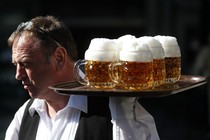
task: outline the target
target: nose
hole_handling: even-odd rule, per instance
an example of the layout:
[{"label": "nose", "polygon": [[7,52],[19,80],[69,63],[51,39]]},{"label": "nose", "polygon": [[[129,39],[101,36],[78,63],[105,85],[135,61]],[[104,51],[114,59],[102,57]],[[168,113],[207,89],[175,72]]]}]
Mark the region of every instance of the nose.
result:
[{"label": "nose", "polygon": [[17,80],[21,80],[26,76],[26,72],[24,67],[22,67],[18,64],[17,63],[16,69],[16,73],[15,77]]}]

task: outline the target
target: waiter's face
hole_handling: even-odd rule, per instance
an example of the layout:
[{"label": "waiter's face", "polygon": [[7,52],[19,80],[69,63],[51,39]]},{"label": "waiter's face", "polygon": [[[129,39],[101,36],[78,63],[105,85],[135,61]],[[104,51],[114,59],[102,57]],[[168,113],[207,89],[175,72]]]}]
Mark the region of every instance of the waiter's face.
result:
[{"label": "waiter's face", "polygon": [[13,44],[12,49],[12,62],[15,64],[16,68],[16,74],[15,78],[18,80],[21,80],[24,87],[29,93],[30,97],[40,98],[44,98],[46,97],[48,92],[51,92],[48,86],[53,84],[53,73],[57,72],[56,71],[56,68],[53,61],[53,58],[51,62],[51,57],[49,58],[50,60],[47,60],[47,58],[44,54],[42,50],[38,47],[37,43],[37,39],[32,36],[23,35],[21,36],[16,38]]}]

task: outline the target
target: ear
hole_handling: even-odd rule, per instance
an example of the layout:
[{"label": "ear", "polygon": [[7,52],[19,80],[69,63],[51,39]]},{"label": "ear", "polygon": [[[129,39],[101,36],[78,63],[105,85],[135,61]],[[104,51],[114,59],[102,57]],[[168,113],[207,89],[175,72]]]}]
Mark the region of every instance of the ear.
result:
[{"label": "ear", "polygon": [[60,47],[56,48],[56,49],[54,53],[55,60],[56,62],[56,66],[58,69],[62,69],[65,63],[67,55],[66,49],[63,47]]}]

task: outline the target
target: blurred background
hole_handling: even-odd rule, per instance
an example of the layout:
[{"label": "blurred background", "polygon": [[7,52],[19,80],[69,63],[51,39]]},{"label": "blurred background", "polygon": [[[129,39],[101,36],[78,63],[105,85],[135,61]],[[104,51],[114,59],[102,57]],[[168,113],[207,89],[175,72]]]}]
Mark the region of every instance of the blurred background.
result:
[{"label": "blurred background", "polygon": [[[84,58],[84,51],[87,49],[91,39],[96,37],[117,38],[126,34],[131,34],[137,37],[148,35],[152,36],[157,35],[170,35],[176,37],[180,46],[182,55],[182,74],[189,75],[209,76],[210,70],[210,63],[208,56],[210,53],[210,25],[209,21],[210,13],[210,0],[131,0],[127,1],[115,0],[107,0],[95,1],[89,0],[85,1],[81,0],[71,1],[60,0],[55,2],[48,0],[1,0],[0,5],[0,91],[0,139],[4,139],[5,131],[18,108],[29,98],[21,83],[15,80],[15,68],[11,63],[11,51],[7,45],[7,40],[10,35],[16,28],[19,23],[40,15],[55,15],[67,24],[72,32],[77,43],[80,58]],[[142,98],[139,101],[154,118],[156,122],[158,132],[161,140],[210,140],[210,132],[209,128],[210,122],[210,97],[209,84],[208,84],[171,96],[160,98]]]}]

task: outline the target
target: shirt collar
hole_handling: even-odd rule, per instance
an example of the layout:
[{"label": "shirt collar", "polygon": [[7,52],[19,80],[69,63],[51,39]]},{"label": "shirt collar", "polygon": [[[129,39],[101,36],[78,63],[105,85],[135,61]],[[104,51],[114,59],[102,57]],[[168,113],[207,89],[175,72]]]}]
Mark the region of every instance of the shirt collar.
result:
[{"label": "shirt collar", "polygon": [[86,113],[87,113],[88,109],[87,108],[88,104],[87,106],[87,96],[81,95],[71,95],[71,96],[68,102],[67,107],[72,107],[82,111]]},{"label": "shirt collar", "polygon": [[[87,108],[87,96],[81,95],[71,95],[69,98],[69,100],[66,107],[70,107],[75,108],[86,113],[87,113],[88,109]],[[29,110],[30,115],[33,116],[36,110],[37,111],[41,111],[41,112],[45,110],[45,100],[41,99],[34,99],[34,101],[30,107]]]}]

